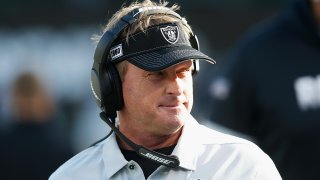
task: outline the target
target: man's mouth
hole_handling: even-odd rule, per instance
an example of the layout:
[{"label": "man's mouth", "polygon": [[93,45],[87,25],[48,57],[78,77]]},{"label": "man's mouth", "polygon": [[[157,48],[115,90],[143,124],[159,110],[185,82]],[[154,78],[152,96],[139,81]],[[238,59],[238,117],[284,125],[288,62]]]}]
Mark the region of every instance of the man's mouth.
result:
[{"label": "man's mouth", "polygon": [[186,103],[163,103],[165,104],[160,104],[159,107],[162,108],[169,110],[173,109],[171,110],[177,109],[186,108]]}]

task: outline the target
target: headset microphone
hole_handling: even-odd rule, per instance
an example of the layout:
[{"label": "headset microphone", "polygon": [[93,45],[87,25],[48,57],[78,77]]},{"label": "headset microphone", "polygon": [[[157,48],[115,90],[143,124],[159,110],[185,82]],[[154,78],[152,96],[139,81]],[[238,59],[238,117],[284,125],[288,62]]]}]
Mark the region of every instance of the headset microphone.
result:
[{"label": "headset microphone", "polygon": [[145,158],[158,163],[165,166],[173,168],[178,167],[180,163],[178,157],[177,157],[173,155],[167,155],[156,152],[146,148],[140,145],[135,144],[135,143],[130,140],[123,134],[118,130],[112,122],[115,122],[115,120],[109,119],[106,113],[105,112],[101,112],[100,115],[101,119],[107,123],[110,127],[116,134],[119,138],[132,148],[133,148],[136,153]]}]

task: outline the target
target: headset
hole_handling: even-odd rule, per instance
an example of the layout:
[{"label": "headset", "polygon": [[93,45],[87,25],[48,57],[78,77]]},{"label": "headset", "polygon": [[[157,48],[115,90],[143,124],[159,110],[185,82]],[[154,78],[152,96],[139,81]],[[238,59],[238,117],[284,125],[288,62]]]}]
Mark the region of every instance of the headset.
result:
[{"label": "headset", "polygon": [[[111,47],[113,43],[119,36],[124,29],[137,21],[142,12],[144,16],[149,16],[157,14],[162,14],[174,17],[187,27],[189,27],[182,21],[182,17],[177,13],[170,9],[166,7],[158,6],[154,6],[150,7],[142,7],[134,9],[125,15],[110,29],[105,32],[98,43],[94,55],[94,61],[91,72],[91,88],[97,104],[109,117],[116,118],[116,111],[121,109],[124,104],[123,100],[121,80],[118,72],[114,64],[110,60],[110,56],[109,52]],[[193,48],[199,50],[199,45],[197,37],[193,33],[190,28],[190,35],[189,42]],[[194,59],[193,64],[193,76],[199,71],[199,61]]]}]

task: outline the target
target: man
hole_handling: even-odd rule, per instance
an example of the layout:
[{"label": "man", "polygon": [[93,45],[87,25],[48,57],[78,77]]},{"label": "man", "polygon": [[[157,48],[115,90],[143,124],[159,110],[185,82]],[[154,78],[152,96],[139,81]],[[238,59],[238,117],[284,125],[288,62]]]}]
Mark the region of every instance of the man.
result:
[{"label": "man", "polygon": [[320,179],[317,168],[320,157],[319,153],[320,149],[319,141],[320,135],[320,60],[320,0],[297,0],[287,9],[271,20],[256,27],[235,47],[227,60],[228,64],[218,74],[212,86],[213,104],[211,120],[246,134],[255,139],[257,143],[273,160],[278,168],[283,179]]},{"label": "man", "polygon": [[[128,7],[124,7],[111,18],[98,44],[95,54],[95,60],[92,70],[92,89],[98,104],[103,111],[100,116],[116,132],[107,136],[105,140],[101,141],[74,157],[57,170],[50,178],[51,180],[58,179],[281,179],[271,159],[254,144],[241,139],[216,132],[198,124],[190,114],[193,102],[193,83],[192,76],[198,69],[197,59],[202,59],[215,64],[215,61],[197,50],[199,46],[186,20],[176,13],[177,6],[165,7],[167,3],[155,3],[147,0],[141,3],[134,3]],[[115,111],[118,111],[118,121],[115,122]]]}]

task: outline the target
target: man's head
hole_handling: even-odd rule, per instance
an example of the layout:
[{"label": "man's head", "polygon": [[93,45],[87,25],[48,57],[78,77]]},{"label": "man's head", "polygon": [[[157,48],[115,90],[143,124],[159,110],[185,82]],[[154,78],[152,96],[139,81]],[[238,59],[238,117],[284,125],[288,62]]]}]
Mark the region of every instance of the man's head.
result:
[{"label": "man's head", "polygon": [[[191,68],[195,68],[197,59],[204,59],[213,63],[215,62],[212,59],[198,51],[198,46],[197,41],[185,19],[173,11],[179,8],[175,5],[169,8],[165,7],[168,3],[155,3],[148,0],[141,3],[134,3],[127,7],[123,8],[112,17],[106,27],[103,35],[99,38],[99,42],[95,54],[91,83],[94,94],[100,107],[110,116],[115,116],[115,111],[123,108],[126,103],[123,102],[122,87],[122,80],[128,68],[128,64],[133,65],[142,70],[150,72],[159,72],[188,60],[192,62]],[[119,71],[121,78],[119,77]]]}]

